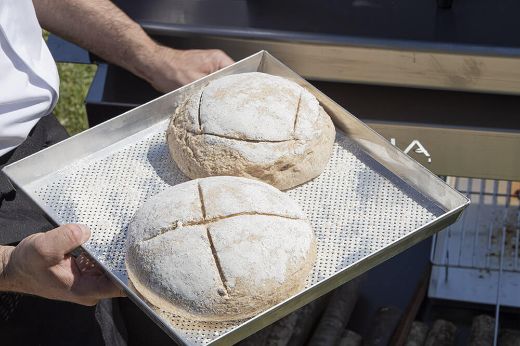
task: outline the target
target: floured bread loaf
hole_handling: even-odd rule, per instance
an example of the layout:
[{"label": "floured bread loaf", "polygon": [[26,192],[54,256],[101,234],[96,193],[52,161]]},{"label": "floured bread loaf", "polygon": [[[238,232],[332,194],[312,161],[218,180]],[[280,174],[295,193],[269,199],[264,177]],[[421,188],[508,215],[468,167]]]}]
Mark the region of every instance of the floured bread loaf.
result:
[{"label": "floured bread loaf", "polygon": [[308,221],[298,205],[284,193],[267,184],[250,179],[234,177],[212,177],[191,181],[171,187],[147,201],[136,213],[128,228],[126,267],[131,282],[138,291],[153,304],[165,310],[191,319],[207,321],[223,321],[247,318],[287,298],[303,288],[312,268],[316,254],[315,237]]},{"label": "floured bread loaf", "polygon": [[303,183],[321,174],[329,159],[335,137],[335,130],[330,118],[312,94],[295,83],[280,77],[257,72],[227,76],[211,82],[178,107],[170,122],[167,132],[167,139],[171,155],[182,172],[191,178],[198,178],[219,175],[241,176],[261,180],[281,189],[287,189]]}]

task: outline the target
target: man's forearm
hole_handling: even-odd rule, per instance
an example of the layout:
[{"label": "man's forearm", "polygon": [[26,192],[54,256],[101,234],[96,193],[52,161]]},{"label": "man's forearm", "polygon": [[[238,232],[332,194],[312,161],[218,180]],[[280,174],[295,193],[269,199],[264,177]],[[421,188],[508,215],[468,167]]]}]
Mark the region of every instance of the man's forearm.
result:
[{"label": "man's forearm", "polygon": [[158,47],[136,22],[132,20],[123,12],[108,0],[33,0],[39,22],[46,29],[85,48],[112,63],[119,65],[146,80],[150,81],[153,77],[155,67],[150,65],[154,60],[150,58],[155,54]]},{"label": "man's forearm", "polygon": [[0,246],[0,292],[5,291],[13,291],[15,287],[12,287],[12,282],[9,281],[7,274],[6,269],[10,256],[11,252],[13,251],[14,247],[10,246]]}]

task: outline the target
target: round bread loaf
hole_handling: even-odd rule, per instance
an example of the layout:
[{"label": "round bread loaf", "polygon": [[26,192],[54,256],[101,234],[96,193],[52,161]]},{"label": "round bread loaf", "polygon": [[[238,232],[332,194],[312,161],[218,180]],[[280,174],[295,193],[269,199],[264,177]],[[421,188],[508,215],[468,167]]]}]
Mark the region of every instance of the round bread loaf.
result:
[{"label": "round bread loaf", "polygon": [[250,317],[283,300],[302,289],[312,269],[316,254],[315,236],[310,225],[300,207],[284,193],[267,184],[250,179],[224,176],[194,180],[171,187],[147,201],[136,213],[128,228],[126,266],[131,283],[150,302],[160,308],[190,319],[205,321],[229,321]]},{"label": "round bread loaf", "polygon": [[302,184],[319,175],[324,169],[329,159],[335,137],[335,131],[332,121],[314,96],[298,84],[280,77],[257,72],[226,76],[211,82],[178,107],[170,122],[167,132],[167,140],[171,156],[182,172],[192,179],[210,176],[223,175],[248,177],[264,181],[280,189],[286,189]]}]

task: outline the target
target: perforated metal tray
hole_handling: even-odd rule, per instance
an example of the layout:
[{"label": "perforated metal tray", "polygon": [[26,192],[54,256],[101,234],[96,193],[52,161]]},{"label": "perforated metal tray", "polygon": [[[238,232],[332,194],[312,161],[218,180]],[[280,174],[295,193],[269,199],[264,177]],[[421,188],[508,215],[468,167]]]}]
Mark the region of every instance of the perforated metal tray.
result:
[{"label": "perforated metal tray", "polygon": [[[92,237],[83,247],[126,292],[128,296],[174,339],[181,344],[231,344],[251,334],[454,222],[470,201],[376,133],[269,54],[262,51],[211,75],[132,110],[82,133],[4,168],[5,172],[17,189],[23,190],[58,224],[78,222],[86,224],[92,229]],[[165,131],[168,119],[180,102],[209,81],[226,75],[253,71],[260,71],[289,78],[311,91],[331,116],[338,130],[333,152],[325,171],[315,180],[286,192],[297,200],[306,213],[317,236],[318,254],[312,275],[308,280],[305,290],[251,319],[227,323],[195,323],[157,309],[143,299],[129,284],[124,265],[124,246],[127,224],[142,203],[167,187],[187,180],[170,159],[165,141]]]}]

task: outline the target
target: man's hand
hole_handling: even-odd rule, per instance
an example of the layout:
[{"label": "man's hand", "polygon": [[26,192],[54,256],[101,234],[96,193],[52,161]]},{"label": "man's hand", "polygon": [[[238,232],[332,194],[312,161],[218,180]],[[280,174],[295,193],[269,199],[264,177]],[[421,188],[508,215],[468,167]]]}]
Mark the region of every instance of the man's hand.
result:
[{"label": "man's hand", "polygon": [[220,50],[178,50],[165,47],[158,44],[149,37],[138,24],[131,19],[109,0],[33,0],[39,22],[46,29],[89,50],[107,61],[120,66],[151,83],[158,91],[167,92],[186,84],[233,63],[233,60]]},{"label": "man's hand", "polygon": [[166,47],[159,46],[155,55],[151,57],[150,66],[154,68],[148,74],[148,79],[151,85],[158,90],[164,92],[168,92],[188,83],[192,82],[218,70],[232,64],[234,61],[227,55],[223,51],[214,49],[210,50],[177,50]]},{"label": "man's hand", "polygon": [[90,230],[84,225],[68,224],[47,232],[32,235],[24,239],[15,247],[0,247],[3,259],[4,269],[0,268],[0,290],[5,290],[37,295],[47,298],[72,302],[84,305],[95,305],[99,299],[112,297],[123,296],[123,292],[117,288],[93,262],[84,255],[75,258],[68,254],[90,238]]}]

